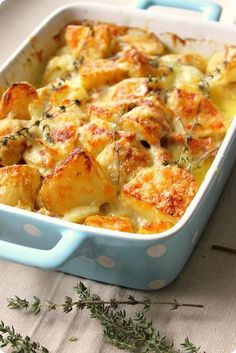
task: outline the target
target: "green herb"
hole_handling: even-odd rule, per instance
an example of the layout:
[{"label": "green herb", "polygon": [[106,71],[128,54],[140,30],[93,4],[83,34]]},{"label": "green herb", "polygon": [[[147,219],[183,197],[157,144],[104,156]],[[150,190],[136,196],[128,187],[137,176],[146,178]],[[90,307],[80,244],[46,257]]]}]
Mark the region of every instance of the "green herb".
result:
[{"label": "green herb", "polygon": [[117,141],[117,132],[118,126],[116,126],[113,131],[112,137],[114,142],[114,150],[116,154],[117,158],[116,157],[117,161],[117,184],[120,185],[121,166],[120,156],[119,151],[119,147]]},{"label": "green herb", "polygon": [[66,106],[62,105],[60,106],[59,107],[60,111],[65,112],[66,110]]},{"label": "green herb", "polygon": [[206,78],[202,79],[201,79],[198,85],[199,88],[206,97],[209,97],[209,87],[210,89],[209,80]]},{"label": "green herb", "polygon": [[196,160],[192,160],[191,166],[191,170],[193,170],[199,168],[202,163],[203,162],[207,159],[212,156],[217,152],[219,148],[217,147],[215,147],[203,154],[200,158]]},{"label": "green herb", "polygon": [[[209,97],[210,82],[218,75],[222,73],[221,69],[217,68],[216,68],[213,73],[206,76],[205,78],[201,79],[198,85],[199,88],[203,93],[206,97]],[[226,65],[223,66],[226,67]]]},{"label": "green herb", "polygon": [[170,306],[173,311],[181,307],[188,307],[203,308],[203,305],[199,304],[181,303],[175,300],[173,302],[163,301],[157,301],[153,302],[148,298],[144,298],[143,300],[139,300],[135,299],[132,295],[129,295],[127,300],[122,301],[114,299],[107,301],[102,300],[100,297],[92,295],[90,293],[81,281],[75,288],[75,289],[81,300],[75,301],[70,297],[66,296],[64,302],[60,304],[56,304],[48,301],[48,302],[42,304],[40,299],[34,295],[32,303],[26,299],[22,299],[17,296],[7,299],[8,303],[8,307],[12,309],[22,309],[29,310],[36,315],[40,313],[42,309],[47,309],[49,312],[58,308],[62,308],[63,312],[68,313],[74,308],[78,310],[83,308],[88,305],[98,306],[102,305],[106,305],[111,308],[116,309],[120,305],[129,305],[133,306],[138,305],[143,305],[145,309],[149,309],[151,305],[165,305]]},{"label": "green herb", "polygon": [[165,160],[164,160],[160,163],[164,166],[168,166],[169,164],[169,162]]},{"label": "green herb", "polygon": [[201,101],[200,101],[197,108],[196,115],[190,130],[188,132],[186,131],[181,118],[182,117],[178,116],[178,119],[181,125],[182,129],[184,133],[184,144],[181,151],[179,158],[176,164],[179,166],[185,165],[185,167],[187,171],[191,171],[193,169],[192,167],[195,162],[195,166],[199,166],[200,162],[207,158],[204,154],[199,160],[195,161],[189,156],[189,144],[192,140],[192,134],[193,130],[195,127],[200,125],[199,122],[199,116],[201,112]]},{"label": "green herb", "polygon": [[[200,353],[200,348],[195,347],[187,337],[181,347],[184,350],[175,350],[172,343],[169,343],[166,337],[155,331],[152,322],[146,318],[146,313],[154,304],[167,305],[171,307],[171,309],[175,310],[181,307],[202,307],[202,305],[196,304],[187,304],[176,301],[170,302],[163,301],[153,302],[148,298],[141,300],[137,300],[134,296],[130,295],[127,300],[122,301],[114,299],[107,301],[102,300],[98,295],[92,294],[81,281],[75,288],[79,300],[73,301],[72,297],[65,297],[65,301],[60,304],[50,302],[42,303],[38,297],[34,297],[33,301],[29,302],[28,300],[19,298],[18,296],[8,299],[8,306],[12,309],[19,309],[28,310],[36,315],[40,313],[43,308],[50,312],[61,307],[64,313],[70,313],[73,309],[78,310],[82,310],[86,309],[90,311],[91,317],[97,319],[101,324],[105,340],[121,349],[125,349],[132,352],[147,353],[155,352],[158,353],[178,353],[182,352],[191,353]],[[142,310],[135,313],[132,317],[128,317],[125,310],[118,308],[122,305],[129,305],[134,306],[139,305],[143,306]],[[25,353],[32,352],[49,352],[42,347],[37,350],[18,350],[13,351]],[[73,342],[78,339],[72,336],[69,340]],[[19,341],[23,343],[23,339],[20,334]],[[6,345],[10,345],[6,340]]]},{"label": "green herb", "polygon": [[153,79],[151,75],[150,74],[147,78],[147,84],[151,83],[152,81],[153,83]]},{"label": "green herb", "polygon": [[51,90],[56,91],[58,91],[65,83],[65,78],[61,77],[59,77],[59,78],[54,81],[56,82],[53,82],[50,86]]},{"label": "green herb", "polygon": [[154,68],[158,68],[160,64],[159,61],[159,57],[156,57],[154,58],[149,61],[150,65]]},{"label": "green herb", "polygon": [[82,55],[80,58],[75,60],[73,63],[73,69],[77,71],[79,71],[79,70],[81,66],[84,62],[85,59]]},{"label": "green herb", "polygon": [[22,336],[21,334],[17,333],[16,332],[13,326],[12,327],[5,325],[3,321],[1,321],[0,324],[0,347],[2,348],[7,346],[13,348],[12,353],[49,353],[48,349],[42,346],[37,342],[31,340],[30,337],[26,336]]}]

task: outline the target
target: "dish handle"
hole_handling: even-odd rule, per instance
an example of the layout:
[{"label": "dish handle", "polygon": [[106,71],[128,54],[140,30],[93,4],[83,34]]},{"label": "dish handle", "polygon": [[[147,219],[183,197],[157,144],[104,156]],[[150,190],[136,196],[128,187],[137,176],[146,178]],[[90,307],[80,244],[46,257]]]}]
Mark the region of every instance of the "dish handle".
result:
[{"label": "dish handle", "polygon": [[206,0],[193,0],[189,1],[183,0],[138,0],[135,5],[137,8],[142,9],[146,9],[151,6],[157,5],[184,9],[195,11],[204,13],[203,14],[204,18],[213,21],[219,21],[221,16],[222,8],[221,6],[213,2]]},{"label": "dish handle", "polygon": [[61,238],[53,248],[48,250],[37,249],[1,240],[0,241],[0,258],[30,266],[38,267],[46,269],[51,269],[56,268],[62,265],[73,253],[77,249],[82,245],[84,238],[79,234],[70,230],[63,230]]}]

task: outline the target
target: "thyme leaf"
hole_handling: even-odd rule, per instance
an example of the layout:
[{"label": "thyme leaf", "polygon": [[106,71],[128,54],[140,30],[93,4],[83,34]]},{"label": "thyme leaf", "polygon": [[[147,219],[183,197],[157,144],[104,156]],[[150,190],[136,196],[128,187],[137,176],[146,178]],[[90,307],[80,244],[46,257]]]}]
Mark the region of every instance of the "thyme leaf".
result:
[{"label": "thyme leaf", "polygon": [[150,65],[154,68],[158,68],[160,66],[159,57],[155,57],[153,58],[149,61]]}]

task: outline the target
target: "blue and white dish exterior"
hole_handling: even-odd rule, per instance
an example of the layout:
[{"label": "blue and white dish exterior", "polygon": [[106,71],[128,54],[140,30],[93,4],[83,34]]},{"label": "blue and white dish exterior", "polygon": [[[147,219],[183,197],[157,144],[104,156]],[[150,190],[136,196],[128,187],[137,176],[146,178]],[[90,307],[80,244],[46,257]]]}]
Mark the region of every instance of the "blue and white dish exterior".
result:
[{"label": "blue and white dish exterior", "polygon": [[[0,205],[0,258],[32,266],[48,269],[55,269],[66,273],[120,286],[145,290],[154,290],[164,287],[172,282],[179,274],[188,260],[202,232],[223,188],[234,162],[236,147],[236,119],[230,127],[218,153],[197,194],[181,220],[171,229],[160,234],[152,234],[148,235],[124,233],[76,224],[4,205]],[[82,3],[76,3],[61,8],[44,21],[16,52],[0,70],[0,85],[3,86],[15,81],[27,80],[33,83],[36,75],[42,70],[43,64],[38,62],[36,56],[32,56],[34,49],[31,40],[33,36],[38,50],[43,49],[45,62],[50,55],[55,51],[57,44],[53,38],[64,25],[76,19],[86,18],[91,19],[145,27],[157,33],[166,31],[175,33],[183,37],[197,37],[196,46],[204,51],[221,46],[225,43],[234,43],[236,36],[236,29],[232,26],[223,26],[205,21],[195,21],[176,16],[166,16],[148,11],[123,8],[114,6]],[[27,60],[30,56],[32,60],[30,66]],[[220,38],[221,43],[213,43]]]}]

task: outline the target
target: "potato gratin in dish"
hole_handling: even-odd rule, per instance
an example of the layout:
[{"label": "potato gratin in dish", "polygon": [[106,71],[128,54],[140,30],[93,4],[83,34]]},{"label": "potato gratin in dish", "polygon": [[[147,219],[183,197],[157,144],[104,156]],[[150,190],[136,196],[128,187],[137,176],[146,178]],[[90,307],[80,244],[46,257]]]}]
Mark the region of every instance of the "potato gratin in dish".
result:
[{"label": "potato gratin in dish", "polygon": [[2,94],[0,108],[0,202],[9,205],[87,225],[134,233],[159,233],[171,228],[182,216],[196,193],[219,148],[228,127],[236,111],[236,46],[225,46],[223,51],[206,58],[195,53],[179,54],[169,52],[162,42],[155,34],[141,29],[89,21],[83,21],[74,25],[68,25],[64,31],[65,43],[48,62],[38,89],[26,82],[15,82]]}]

